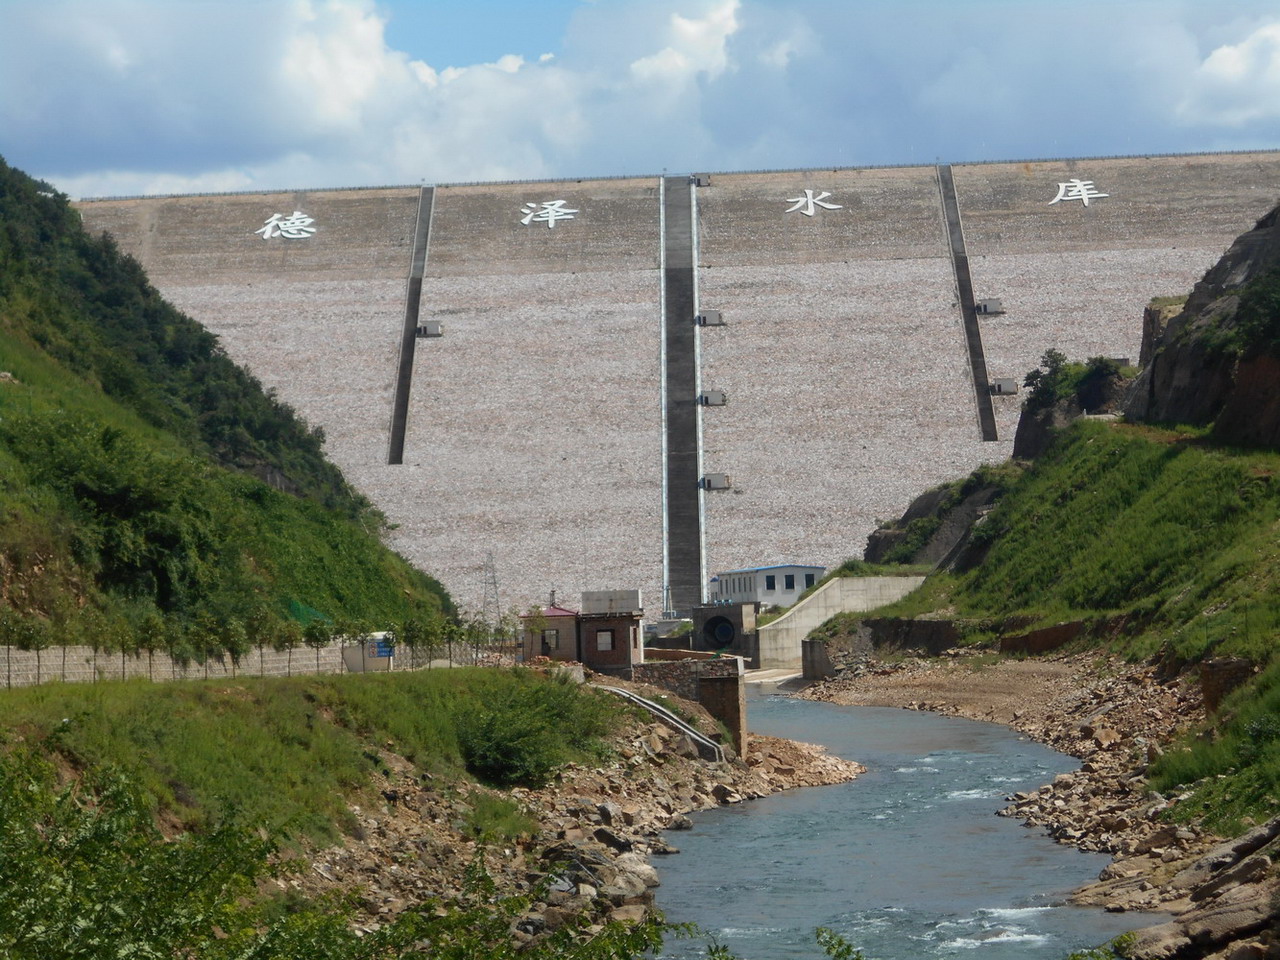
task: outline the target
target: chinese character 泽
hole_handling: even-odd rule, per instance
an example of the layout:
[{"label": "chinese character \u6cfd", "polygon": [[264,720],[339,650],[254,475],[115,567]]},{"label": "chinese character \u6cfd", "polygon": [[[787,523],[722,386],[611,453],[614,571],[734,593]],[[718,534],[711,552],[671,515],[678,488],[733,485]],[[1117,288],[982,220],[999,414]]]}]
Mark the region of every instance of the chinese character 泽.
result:
[{"label": "chinese character \u6cfd", "polygon": [[1072,179],[1066,182],[1059,182],[1057,196],[1048,205],[1054,204],[1063,201],[1079,200],[1087,207],[1090,199],[1107,197],[1110,195],[1096,191],[1093,181],[1089,180]]},{"label": "chinese character \u6cfd", "polygon": [[831,192],[823,191],[815,197],[815,190],[805,188],[803,197],[789,198],[785,201],[794,204],[783,213],[799,212],[806,216],[813,217],[817,206],[830,210],[843,209],[842,205],[824,202],[827,197],[831,196]]},{"label": "chinese character \u6cfd", "polygon": [[272,215],[256,233],[261,234],[264,240],[279,236],[288,239],[304,239],[312,235],[316,228],[311,225],[315,220],[299,211],[294,211],[293,215],[286,217],[278,213]]},{"label": "chinese character \u6cfd", "polygon": [[578,210],[565,208],[566,200],[556,200],[543,202],[538,205],[528,201],[521,209],[526,215],[519,221],[525,225],[545,222],[549,228],[554,228],[556,221],[573,219]]}]

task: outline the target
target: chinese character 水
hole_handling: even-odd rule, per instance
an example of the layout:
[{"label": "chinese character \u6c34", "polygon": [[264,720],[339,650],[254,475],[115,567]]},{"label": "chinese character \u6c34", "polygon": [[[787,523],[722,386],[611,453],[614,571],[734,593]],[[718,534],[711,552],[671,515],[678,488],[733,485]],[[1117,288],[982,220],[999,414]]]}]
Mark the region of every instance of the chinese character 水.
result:
[{"label": "chinese character \u6c34", "polygon": [[1096,191],[1093,181],[1089,180],[1072,179],[1066,182],[1059,182],[1057,196],[1048,204],[1051,205],[1063,201],[1079,200],[1087,207],[1090,199],[1107,197],[1110,195]]},{"label": "chinese character \u6c34", "polygon": [[292,215],[287,217],[278,213],[272,215],[255,233],[261,234],[264,240],[279,236],[288,239],[304,239],[314,234],[316,228],[312,225],[315,220],[299,211],[294,211]]},{"label": "chinese character \u6c34", "polygon": [[546,223],[549,228],[554,228],[556,221],[574,219],[574,214],[579,213],[577,209],[566,208],[567,200],[544,201],[539,204],[528,202],[521,208],[521,212],[527,214],[519,221],[526,226],[532,223]]},{"label": "chinese character \u6c34", "polygon": [[784,213],[799,212],[806,216],[811,217],[815,215],[815,206],[833,210],[843,209],[842,205],[824,202],[826,198],[831,196],[831,192],[823,191],[815,197],[815,190],[805,188],[803,197],[787,198],[786,202],[793,203],[792,207],[788,208]]}]

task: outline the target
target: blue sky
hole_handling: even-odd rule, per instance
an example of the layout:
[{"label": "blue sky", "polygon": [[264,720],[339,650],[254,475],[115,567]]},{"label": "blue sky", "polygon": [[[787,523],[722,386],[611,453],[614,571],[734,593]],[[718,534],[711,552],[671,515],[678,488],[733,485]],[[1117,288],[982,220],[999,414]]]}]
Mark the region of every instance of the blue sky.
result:
[{"label": "blue sky", "polygon": [[387,15],[386,41],[391,48],[405,51],[412,57],[439,67],[456,66],[495,61],[505,54],[516,54],[533,61],[545,53],[560,54],[567,24],[576,8],[583,6],[583,0],[473,0],[469,2],[416,2],[401,0],[377,4]]},{"label": "blue sky", "polygon": [[1280,148],[1280,7],[1272,0],[585,0],[0,0],[0,156],[75,196],[446,182],[721,170],[894,164]]}]

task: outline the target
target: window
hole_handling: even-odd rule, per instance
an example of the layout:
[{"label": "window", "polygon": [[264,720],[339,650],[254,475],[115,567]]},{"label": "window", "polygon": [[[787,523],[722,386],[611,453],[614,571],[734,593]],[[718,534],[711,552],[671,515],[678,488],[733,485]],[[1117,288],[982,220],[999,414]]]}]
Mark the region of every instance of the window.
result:
[{"label": "window", "polygon": [[765,575],[765,591],[776,591],[776,575]]},{"label": "window", "polygon": [[613,629],[596,631],[596,639],[597,651],[611,651],[614,649],[613,644]]},{"label": "window", "polygon": [[805,587],[808,588],[814,586],[815,582],[815,573],[806,573],[804,576]]},{"label": "window", "polygon": [[542,642],[544,649],[554,650],[558,649],[558,629],[544,629],[542,636]]},{"label": "window", "polygon": [[790,591],[795,590],[795,578],[794,574],[786,574],[784,577],[784,582],[785,590]]}]

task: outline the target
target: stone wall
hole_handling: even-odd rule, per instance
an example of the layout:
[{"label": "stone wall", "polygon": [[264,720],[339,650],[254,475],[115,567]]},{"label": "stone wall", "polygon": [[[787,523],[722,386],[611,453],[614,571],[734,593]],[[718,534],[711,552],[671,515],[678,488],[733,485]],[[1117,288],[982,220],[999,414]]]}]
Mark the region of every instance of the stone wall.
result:
[{"label": "stone wall", "polygon": [[1070,621],[1012,636],[1000,636],[999,648],[1002,653],[1021,653],[1037,655],[1061,648],[1081,636],[1087,630],[1087,624],[1082,621]]},{"label": "stone wall", "polygon": [[[868,617],[859,621],[854,634],[846,641],[838,645],[828,644],[825,656],[810,650],[805,656],[805,662],[812,664],[814,669],[819,671],[830,667],[833,661],[849,657],[870,656],[880,647],[909,652],[916,651],[935,656],[956,645],[960,635],[954,623],[949,620],[926,620]],[[819,679],[820,675],[806,675],[806,679]],[[808,643],[826,643],[826,641],[808,641]]]},{"label": "stone wall", "polygon": [[1243,658],[1217,657],[1203,661],[1199,666],[1202,694],[1206,712],[1211,713],[1215,712],[1227,695],[1253,677],[1257,671],[1257,665],[1251,661]]},{"label": "stone wall", "polygon": [[738,656],[705,658],[695,656],[661,661],[649,661],[633,666],[631,680],[668,690],[679,696],[699,703],[729,731],[734,749],[740,754],[746,741],[747,718],[743,661]]},{"label": "stone wall", "polygon": [[650,660],[632,667],[632,680],[660,687],[687,699],[698,701],[698,685],[702,677],[716,677],[737,676],[742,673],[741,660],[735,657],[715,657],[708,659],[702,657],[660,661]]},{"label": "stone wall", "polygon": [[83,646],[53,647],[37,654],[11,647],[0,647],[0,681],[7,687],[29,686],[41,682],[59,681],[77,683],[138,678],[160,681],[185,679],[230,678],[237,676],[283,676],[299,674],[346,672],[342,662],[342,647],[335,644],[317,651],[309,648],[299,648],[289,652],[279,652],[268,649],[250,651],[237,665],[228,657],[212,659],[203,664],[191,661],[184,664],[173,661],[166,653],[127,655],[98,651]]}]

